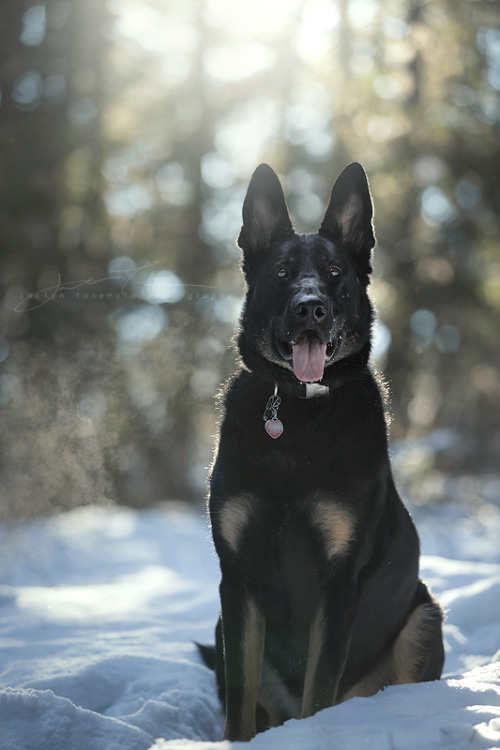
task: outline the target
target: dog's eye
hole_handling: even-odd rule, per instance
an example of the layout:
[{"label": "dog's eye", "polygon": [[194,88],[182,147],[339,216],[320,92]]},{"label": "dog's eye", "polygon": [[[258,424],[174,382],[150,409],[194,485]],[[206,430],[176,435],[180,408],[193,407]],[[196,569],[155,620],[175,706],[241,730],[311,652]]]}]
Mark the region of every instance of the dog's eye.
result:
[{"label": "dog's eye", "polygon": [[339,276],[341,273],[341,269],[335,265],[331,265],[328,270],[330,276],[335,277]]},{"label": "dog's eye", "polygon": [[275,271],[275,275],[279,278],[287,278],[288,276],[288,272],[286,268],[284,267],[278,267]]}]

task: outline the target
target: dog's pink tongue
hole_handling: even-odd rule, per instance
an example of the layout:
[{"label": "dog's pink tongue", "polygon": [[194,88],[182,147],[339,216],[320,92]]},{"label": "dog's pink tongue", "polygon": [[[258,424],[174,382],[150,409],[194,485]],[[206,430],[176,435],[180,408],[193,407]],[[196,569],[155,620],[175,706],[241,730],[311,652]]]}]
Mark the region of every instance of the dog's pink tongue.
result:
[{"label": "dog's pink tongue", "polygon": [[323,376],[326,357],[326,344],[322,342],[314,336],[303,334],[299,339],[297,343],[292,345],[293,353],[293,365],[294,373],[298,380],[302,382],[315,382],[320,380]]}]

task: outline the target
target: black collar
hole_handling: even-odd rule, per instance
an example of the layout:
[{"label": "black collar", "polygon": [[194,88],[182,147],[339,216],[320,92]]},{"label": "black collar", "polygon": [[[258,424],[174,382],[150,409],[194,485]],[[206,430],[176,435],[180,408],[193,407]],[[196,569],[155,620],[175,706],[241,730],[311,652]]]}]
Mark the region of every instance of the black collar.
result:
[{"label": "black collar", "polygon": [[322,397],[326,397],[330,395],[331,390],[329,386],[318,383],[303,383],[299,382],[295,383],[283,382],[278,382],[278,391],[287,396],[302,399],[308,399]]},{"label": "black collar", "polygon": [[277,387],[278,392],[285,397],[292,399],[297,398],[303,400],[307,400],[328,397],[332,397],[337,389],[341,387],[345,382],[353,373],[343,365],[334,373],[328,373],[328,383],[304,383],[299,381],[287,380],[283,380],[280,378],[274,378],[268,374],[264,376],[255,372],[253,374],[262,379],[271,390]]},{"label": "black collar", "polygon": [[297,381],[295,382],[266,377],[261,379],[267,384],[270,390],[275,389],[283,396],[290,399],[297,399],[306,400],[331,396],[340,383],[335,381],[329,384],[317,383],[305,383]]}]

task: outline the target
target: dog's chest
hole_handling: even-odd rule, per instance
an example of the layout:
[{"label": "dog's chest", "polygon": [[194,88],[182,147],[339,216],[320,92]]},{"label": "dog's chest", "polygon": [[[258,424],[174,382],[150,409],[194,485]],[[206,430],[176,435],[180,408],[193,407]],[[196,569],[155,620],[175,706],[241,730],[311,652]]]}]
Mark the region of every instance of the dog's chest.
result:
[{"label": "dog's chest", "polygon": [[275,601],[284,600],[287,614],[299,628],[308,626],[311,612],[315,610],[319,594],[318,581],[319,558],[315,544],[315,537],[314,528],[302,518],[297,518],[292,515],[284,524],[279,532],[276,547],[276,565],[274,569],[274,584],[276,597]]},{"label": "dog's chest", "polygon": [[286,501],[293,497],[303,497],[317,487],[341,494],[348,493],[351,486],[363,479],[374,478],[387,461],[386,429],[383,411],[375,384],[369,380],[370,389],[347,385],[336,391],[333,397],[305,400],[284,398],[277,414],[283,425],[283,433],[275,440],[267,434],[259,407],[266,400],[262,391],[231,399],[219,446],[218,468],[223,476],[231,481],[232,488],[255,492],[260,495],[271,495]]},{"label": "dog's chest", "polygon": [[[316,611],[320,598],[320,587],[335,558],[339,560],[347,554],[354,540],[355,528],[354,516],[326,493],[311,493],[300,505],[287,507],[282,518],[263,515],[259,536],[264,542],[262,552],[263,570],[258,571],[258,579],[269,582],[266,594],[267,614],[270,619],[282,624],[289,621],[297,632],[309,632],[311,613]],[[253,544],[256,536],[249,527],[248,541]]]},{"label": "dog's chest", "polygon": [[291,608],[303,610],[314,593],[318,572],[327,567],[336,559],[340,559],[348,554],[356,538],[356,514],[344,501],[332,492],[319,489],[310,490],[307,494],[279,498],[268,495],[244,492],[226,499],[215,516],[214,532],[230,548],[231,556],[236,556],[237,564],[243,568],[247,578],[270,582],[271,588],[282,589],[292,593]]}]

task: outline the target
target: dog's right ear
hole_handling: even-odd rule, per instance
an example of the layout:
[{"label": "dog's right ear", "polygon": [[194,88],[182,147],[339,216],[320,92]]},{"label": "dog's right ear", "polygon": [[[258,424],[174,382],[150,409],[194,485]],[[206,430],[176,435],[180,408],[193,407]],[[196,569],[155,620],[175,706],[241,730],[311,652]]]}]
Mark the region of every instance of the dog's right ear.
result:
[{"label": "dog's right ear", "polygon": [[282,188],[279,180],[273,169],[266,164],[261,164],[255,171],[251,179],[243,205],[243,225],[238,240],[238,245],[243,249],[246,263],[254,255],[269,248],[273,241],[293,235],[293,229],[286,205]]}]

